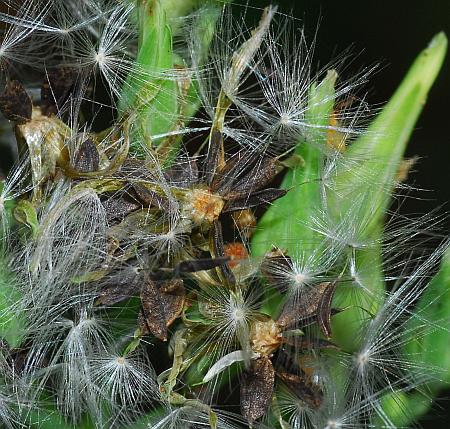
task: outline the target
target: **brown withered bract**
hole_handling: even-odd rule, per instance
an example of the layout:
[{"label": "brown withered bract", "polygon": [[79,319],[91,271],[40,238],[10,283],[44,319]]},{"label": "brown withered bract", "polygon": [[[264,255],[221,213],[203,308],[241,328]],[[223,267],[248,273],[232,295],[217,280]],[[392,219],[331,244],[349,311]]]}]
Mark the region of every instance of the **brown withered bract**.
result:
[{"label": "brown withered bract", "polygon": [[48,70],[46,78],[41,88],[41,113],[46,116],[56,115],[60,110],[69,96],[74,84],[76,77],[76,73],[72,68],[64,67],[56,67],[58,68]]},{"label": "brown withered bract", "polygon": [[275,377],[275,372],[271,361],[266,356],[252,361],[250,370],[245,374],[241,384],[240,395],[241,412],[244,418],[246,418],[250,425],[265,414],[271,402],[273,393]]},{"label": "brown withered bract", "polygon": [[[271,285],[276,288],[281,292],[285,292],[285,287],[286,279],[282,275],[278,276],[274,272],[283,272],[283,268],[285,272],[290,272],[292,265],[292,260],[290,256],[284,251],[278,248],[279,247],[275,247],[265,255],[260,268],[262,274],[268,281]],[[273,268],[276,267],[276,270]]]},{"label": "brown withered bract", "polygon": [[97,171],[99,168],[100,158],[99,153],[96,146],[93,142],[89,137],[88,139],[84,140],[78,149],[75,155],[73,165],[74,169],[82,173],[88,173]]},{"label": "brown withered bract", "polygon": [[176,274],[188,273],[192,273],[200,271],[209,270],[219,267],[230,261],[230,257],[224,256],[225,257],[207,258],[202,258],[182,261],[178,263],[174,270]]},{"label": "brown withered bract", "polygon": [[233,212],[250,208],[269,203],[285,195],[287,191],[274,188],[263,189],[275,176],[279,172],[278,163],[275,158],[262,158],[253,154],[248,154],[241,150],[226,161],[223,154],[223,135],[215,129],[211,132],[207,156],[203,162],[202,177],[190,185],[195,185],[188,196],[188,204],[191,210],[191,217],[198,224],[211,223],[219,219],[221,213]]},{"label": "brown withered bract", "polygon": [[323,295],[328,287],[329,283],[325,282],[310,287],[308,286],[305,291],[303,291],[295,301],[291,300],[287,301],[283,308],[282,312],[278,319],[279,324],[286,327],[294,325],[299,323],[303,320],[316,315]]},{"label": "brown withered bract", "polygon": [[107,306],[113,305],[132,297],[139,296],[141,287],[140,283],[133,281],[128,281],[130,282],[112,285],[105,288],[101,291],[99,297],[95,300],[96,305],[100,305]]},{"label": "brown withered bract", "polygon": [[160,210],[167,211],[169,210],[169,201],[155,192],[149,189],[144,186],[137,183],[133,183],[132,187],[140,201],[143,203],[144,207],[155,207]]},{"label": "brown withered bract", "polygon": [[161,282],[160,286],[154,281],[147,278],[142,287],[140,295],[142,310],[138,320],[142,335],[149,332],[162,341],[166,341],[168,333],[167,329],[182,312],[185,300],[185,288],[181,279],[174,279],[169,281]]},{"label": "brown withered bract", "polygon": [[178,187],[187,188],[194,184],[198,182],[199,176],[199,171],[196,160],[193,158],[188,157],[184,157],[176,160],[170,168],[164,171],[164,175],[167,180],[173,185]]},{"label": "brown withered bract", "polygon": [[224,207],[222,211],[224,213],[251,208],[262,205],[268,204],[275,200],[284,196],[287,192],[287,190],[272,188],[268,188],[249,195],[243,198],[234,200],[228,200]]},{"label": "brown withered bract", "polygon": [[324,282],[309,288],[299,296],[298,301],[288,301],[284,306],[281,314],[277,321],[279,325],[284,327],[284,328],[298,324],[308,325],[312,322],[317,322],[325,336],[331,337],[331,322],[332,310],[331,306],[337,282]]},{"label": "brown withered bract", "polygon": [[20,125],[25,123],[32,119],[32,102],[30,97],[20,82],[16,80],[8,80],[5,86],[4,92],[0,96],[0,111],[2,112],[6,119],[10,120]]},{"label": "brown withered bract", "polygon": [[332,305],[332,301],[337,285],[337,281],[329,283],[327,287],[322,295],[318,308],[317,313],[317,322],[321,330],[327,338],[331,338],[331,327]]},{"label": "brown withered bract", "polygon": [[236,199],[243,198],[255,191],[259,190],[271,182],[279,171],[277,168],[277,161],[273,158],[266,158],[257,161],[246,175],[237,181],[232,189],[228,192],[227,197],[230,199]]},{"label": "brown withered bract", "polygon": [[323,394],[319,387],[310,381],[305,373],[301,370],[301,375],[298,375],[286,372],[277,372],[277,377],[289,387],[297,396],[300,399],[310,406],[311,408],[315,409],[319,408],[323,401]]}]

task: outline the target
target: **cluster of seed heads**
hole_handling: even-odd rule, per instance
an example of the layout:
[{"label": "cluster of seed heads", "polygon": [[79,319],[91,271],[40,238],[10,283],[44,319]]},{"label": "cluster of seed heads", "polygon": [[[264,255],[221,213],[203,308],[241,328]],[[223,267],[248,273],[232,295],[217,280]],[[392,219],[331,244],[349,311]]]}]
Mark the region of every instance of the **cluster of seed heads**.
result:
[{"label": "cluster of seed heads", "polygon": [[[417,315],[410,310],[423,289],[427,271],[435,265],[444,246],[406,275],[407,252],[415,243],[405,241],[420,221],[398,230],[394,221],[381,240],[364,236],[377,202],[367,199],[366,186],[385,187],[373,177],[360,177],[361,185],[352,190],[338,187],[337,171],[356,169],[362,160],[342,157],[352,140],[363,133],[368,106],[353,94],[367,76],[367,71],[319,97],[321,89],[336,85],[336,72],[312,72],[312,47],[307,47],[302,33],[288,32],[290,24],[273,6],[265,9],[258,24],[250,30],[232,18],[229,9],[213,1],[195,7],[186,1],[186,16],[172,17],[163,0],[133,1],[102,0],[9,0],[0,14],[1,28],[0,66],[4,89],[0,101],[5,126],[14,131],[4,136],[18,146],[16,160],[2,186],[0,199],[2,268],[8,273],[10,297],[0,319],[13,328],[0,344],[0,427],[40,427],[58,417],[61,425],[106,428],[125,427],[172,428],[359,428],[379,424],[395,427],[383,410],[384,396],[418,388],[433,370],[417,367],[400,350],[416,332],[406,328]],[[280,203],[296,189],[278,186],[284,175],[310,167],[297,151],[298,143],[320,154],[317,205],[305,228],[316,233],[309,241],[287,233],[283,247],[275,236],[262,254],[252,251],[252,240],[259,230],[259,220],[274,202]],[[390,243],[385,258],[406,255],[390,274],[396,280],[391,292],[378,292],[370,275],[371,266],[389,270],[380,260],[361,261],[359,253]],[[349,200],[345,210],[332,217],[330,194]],[[291,218],[278,218],[274,222],[296,223],[295,206]],[[334,337],[335,319],[347,317]],[[167,62],[163,59],[167,42],[172,54]],[[146,52],[146,36],[156,44]],[[347,295],[359,297],[349,305]],[[349,335],[341,330],[348,323]]]}]

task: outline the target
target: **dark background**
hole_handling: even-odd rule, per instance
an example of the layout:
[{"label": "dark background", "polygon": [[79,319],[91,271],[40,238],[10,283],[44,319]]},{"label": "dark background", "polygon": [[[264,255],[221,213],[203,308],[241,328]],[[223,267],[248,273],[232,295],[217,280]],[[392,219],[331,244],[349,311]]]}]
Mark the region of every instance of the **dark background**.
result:
[{"label": "dark background", "polygon": [[[298,17],[306,31],[307,38],[311,41],[319,24],[315,54],[321,65],[325,65],[339,53],[351,46],[355,57],[350,66],[346,71],[347,77],[368,65],[380,64],[367,86],[369,103],[376,105],[386,102],[393,93],[415,57],[428,43],[435,34],[443,30],[450,37],[450,0],[393,0],[389,1],[357,0],[323,1],[315,0],[278,0],[279,11]],[[410,157],[416,155],[420,158],[407,182],[425,190],[413,192],[402,204],[401,212],[407,214],[426,213],[441,205],[441,213],[449,212],[450,185],[450,59],[449,53],[439,76],[433,87],[409,144],[406,155]],[[419,425],[426,429],[450,427],[450,389],[442,394],[430,413],[422,418]],[[249,0],[249,6],[264,7],[270,0]],[[448,216],[443,225],[444,235],[450,232],[450,222]],[[248,12],[257,15],[260,11]]]}]

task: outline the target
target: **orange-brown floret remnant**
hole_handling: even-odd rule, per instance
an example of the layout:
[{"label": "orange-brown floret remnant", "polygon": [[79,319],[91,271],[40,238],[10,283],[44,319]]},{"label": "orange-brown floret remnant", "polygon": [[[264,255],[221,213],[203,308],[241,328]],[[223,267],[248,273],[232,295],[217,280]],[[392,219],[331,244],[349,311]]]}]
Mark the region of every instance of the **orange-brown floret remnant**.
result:
[{"label": "orange-brown floret remnant", "polygon": [[228,243],[224,245],[224,250],[225,256],[228,256],[232,259],[228,263],[229,267],[232,269],[238,265],[241,260],[248,258],[248,253],[245,247],[242,243],[238,242],[234,242],[232,243]]},{"label": "orange-brown floret remnant", "polygon": [[263,321],[257,321],[252,325],[250,336],[252,350],[262,356],[269,356],[282,344],[282,334],[279,326],[273,319],[268,319]]},{"label": "orange-brown floret remnant", "polygon": [[224,200],[218,195],[213,193],[206,189],[193,189],[188,196],[188,200],[189,208],[191,211],[192,218],[197,224],[201,224],[206,221],[211,223],[216,220],[217,220],[224,206]]}]

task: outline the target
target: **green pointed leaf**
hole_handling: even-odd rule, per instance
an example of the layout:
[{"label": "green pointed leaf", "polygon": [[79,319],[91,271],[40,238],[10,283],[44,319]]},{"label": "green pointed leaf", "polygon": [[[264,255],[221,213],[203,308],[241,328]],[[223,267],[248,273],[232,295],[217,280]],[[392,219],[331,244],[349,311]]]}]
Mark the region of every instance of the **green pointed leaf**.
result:
[{"label": "green pointed leaf", "polygon": [[[138,132],[144,140],[145,145],[151,145],[151,136],[168,132],[173,128],[177,118],[178,104],[177,99],[178,95],[177,84],[174,78],[165,74],[174,67],[174,58],[172,48],[172,31],[167,19],[166,12],[160,0],[141,1],[138,9],[139,37],[139,44],[135,70],[131,72],[130,76],[125,84],[119,102],[119,111],[126,115],[137,111],[137,126]],[[132,150],[139,152],[138,146],[134,146]]]},{"label": "green pointed leaf", "polygon": [[435,380],[428,385],[436,393],[441,389],[449,387],[450,379],[450,268],[450,247],[444,255],[441,263],[440,270],[432,280],[421,297],[416,307],[417,317],[412,320],[408,329],[417,334],[405,348],[405,354],[425,368],[430,368],[429,373]]},{"label": "green pointed leaf", "polygon": [[396,91],[382,111],[371,124],[366,133],[356,140],[349,148],[344,155],[344,161],[336,179],[336,186],[330,198],[333,203],[334,209],[340,212],[346,211],[354,202],[355,195],[361,196],[360,212],[356,221],[367,219],[371,219],[371,223],[366,229],[366,234],[370,235],[372,229],[381,222],[389,205],[398,169],[401,162],[409,139],[425,103],[431,87],[437,76],[443,62],[447,47],[447,39],[443,33],[439,33],[432,40],[426,49],[421,52],[410,68],[407,74]]}]

